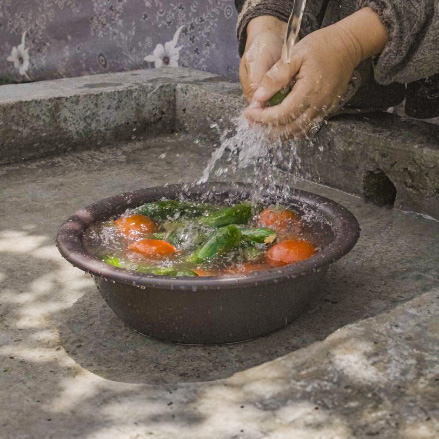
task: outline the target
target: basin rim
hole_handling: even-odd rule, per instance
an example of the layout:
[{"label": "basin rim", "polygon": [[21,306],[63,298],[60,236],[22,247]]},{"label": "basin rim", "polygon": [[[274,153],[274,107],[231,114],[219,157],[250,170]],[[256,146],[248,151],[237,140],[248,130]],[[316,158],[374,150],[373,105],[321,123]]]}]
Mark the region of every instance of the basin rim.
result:
[{"label": "basin rim", "polygon": [[128,284],[136,287],[193,290],[243,288],[286,281],[311,274],[326,267],[344,256],[355,246],[360,234],[360,229],[357,219],[350,211],[333,200],[305,191],[294,189],[292,193],[291,202],[299,202],[310,206],[325,216],[331,223],[334,239],[329,245],[310,258],[293,264],[268,270],[251,273],[245,276],[209,277],[198,277],[174,278],[163,276],[145,274],[112,266],[87,253],[82,242],[83,233],[93,224],[116,215],[115,206],[119,213],[147,202],[164,198],[175,198],[184,191],[193,195],[201,195],[211,191],[218,194],[231,193],[250,193],[254,185],[239,183],[205,183],[191,186],[188,190],[186,184],[178,184],[141,189],[106,198],[79,210],[62,224],[56,239],[57,246],[62,256],[74,266],[94,276],[118,283]]}]

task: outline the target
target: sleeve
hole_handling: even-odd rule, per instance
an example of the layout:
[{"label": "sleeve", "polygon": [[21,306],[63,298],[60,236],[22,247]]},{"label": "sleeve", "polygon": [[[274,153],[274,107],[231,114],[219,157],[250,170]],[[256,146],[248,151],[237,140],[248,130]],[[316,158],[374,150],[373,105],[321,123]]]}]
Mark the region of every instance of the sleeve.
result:
[{"label": "sleeve", "polygon": [[379,84],[386,85],[394,82],[407,83],[439,73],[439,0],[359,0],[360,7],[370,7],[378,14],[383,24],[387,27],[390,37],[388,42],[383,51],[375,61],[375,79]]},{"label": "sleeve", "polygon": [[239,46],[239,53],[241,57],[244,52],[247,36],[247,26],[252,19],[257,17],[267,15],[275,17],[285,22],[287,22],[293,6],[293,0],[237,0],[236,4],[240,6],[238,18],[237,31]]},{"label": "sleeve", "polygon": [[[294,0],[235,0],[235,5],[238,12],[237,34],[239,43],[239,52],[241,57],[244,52],[247,36],[246,28],[249,23],[253,18],[266,15],[275,17],[287,23],[294,4]],[[316,18],[322,8],[322,4],[327,0],[313,0],[307,2],[306,8],[303,18],[301,36],[305,35],[317,29],[319,26]]]}]

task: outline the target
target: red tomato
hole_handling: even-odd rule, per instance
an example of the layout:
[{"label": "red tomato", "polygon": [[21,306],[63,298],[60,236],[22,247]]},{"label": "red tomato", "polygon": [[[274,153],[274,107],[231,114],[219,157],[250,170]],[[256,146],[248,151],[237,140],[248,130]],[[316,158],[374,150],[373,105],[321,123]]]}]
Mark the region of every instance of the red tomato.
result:
[{"label": "red tomato", "polygon": [[153,233],[157,232],[159,228],[154,221],[152,221],[149,217],[139,214],[134,214],[129,216],[120,218],[114,221],[114,223],[119,232],[129,238],[133,238],[140,235],[148,233]]},{"label": "red tomato", "polygon": [[316,250],[314,246],[306,241],[298,240],[284,240],[275,245],[268,250],[266,254],[266,262],[272,266],[281,266],[311,258],[310,257],[315,254]]},{"label": "red tomato", "polygon": [[199,276],[201,277],[212,276],[219,276],[222,274],[218,271],[211,270],[200,268],[196,268],[194,269],[190,269],[194,272]]},{"label": "red tomato", "polygon": [[263,210],[259,216],[258,222],[258,226],[263,227],[271,228],[277,232],[282,231],[289,228],[294,224],[299,223],[300,219],[298,215],[290,210],[281,208],[269,207]]},{"label": "red tomato", "polygon": [[229,268],[224,271],[225,274],[245,274],[250,273],[256,271],[264,270],[268,268],[271,268],[266,265],[267,264],[246,262],[247,263],[240,264]]},{"label": "red tomato", "polygon": [[128,246],[128,249],[148,258],[153,259],[163,259],[171,256],[177,251],[175,247],[169,243],[165,241],[161,240],[147,239],[143,239]]}]

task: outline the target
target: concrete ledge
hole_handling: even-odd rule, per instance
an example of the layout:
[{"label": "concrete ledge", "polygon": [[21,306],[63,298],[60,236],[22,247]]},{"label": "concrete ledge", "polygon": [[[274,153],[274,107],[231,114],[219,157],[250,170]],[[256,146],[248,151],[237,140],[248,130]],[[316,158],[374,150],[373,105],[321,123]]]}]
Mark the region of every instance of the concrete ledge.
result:
[{"label": "concrete ledge", "polygon": [[147,70],[90,76],[0,87],[0,165],[28,159],[42,157],[71,150],[87,149],[102,144],[110,144],[116,141],[136,139],[140,136],[168,132],[173,129],[175,121],[175,84],[187,81],[202,81],[217,76],[207,73],[178,69]]},{"label": "concrete ledge", "polygon": [[361,116],[345,116],[331,122],[319,134],[315,142],[300,144],[299,153],[303,167],[303,172],[315,181],[352,193],[363,196],[379,205],[392,204],[392,191],[396,191],[394,199],[394,207],[429,214],[439,219],[439,126],[401,118],[387,113],[378,113]]},{"label": "concrete ledge", "polygon": [[[293,170],[300,177],[365,197],[379,205],[389,204],[402,209],[424,213],[439,218],[439,126],[419,121],[407,120],[397,116],[385,113],[377,113],[357,116],[342,116],[330,121],[312,141],[299,142],[297,150],[297,160],[301,165]],[[217,123],[221,130],[233,128],[230,119],[241,111],[244,105],[238,84],[203,83],[177,85],[176,108],[178,127],[185,127],[189,132],[208,133],[210,137],[217,138],[217,133],[208,127],[213,123]]]}]

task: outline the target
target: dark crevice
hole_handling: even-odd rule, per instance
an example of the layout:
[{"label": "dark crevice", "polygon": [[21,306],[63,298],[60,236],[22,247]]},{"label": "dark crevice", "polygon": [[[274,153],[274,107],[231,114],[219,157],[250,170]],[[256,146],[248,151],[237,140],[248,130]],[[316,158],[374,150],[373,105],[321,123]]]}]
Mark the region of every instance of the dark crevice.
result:
[{"label": "dark crevice", "polygon": [[397,191],[395,186],[385,173],[382,170],[378,169],[373,171],[368,171],[365,175],[363,181],[363,194],[365,201],[370,202],[381,207],[393,207],[395,202]]}]

